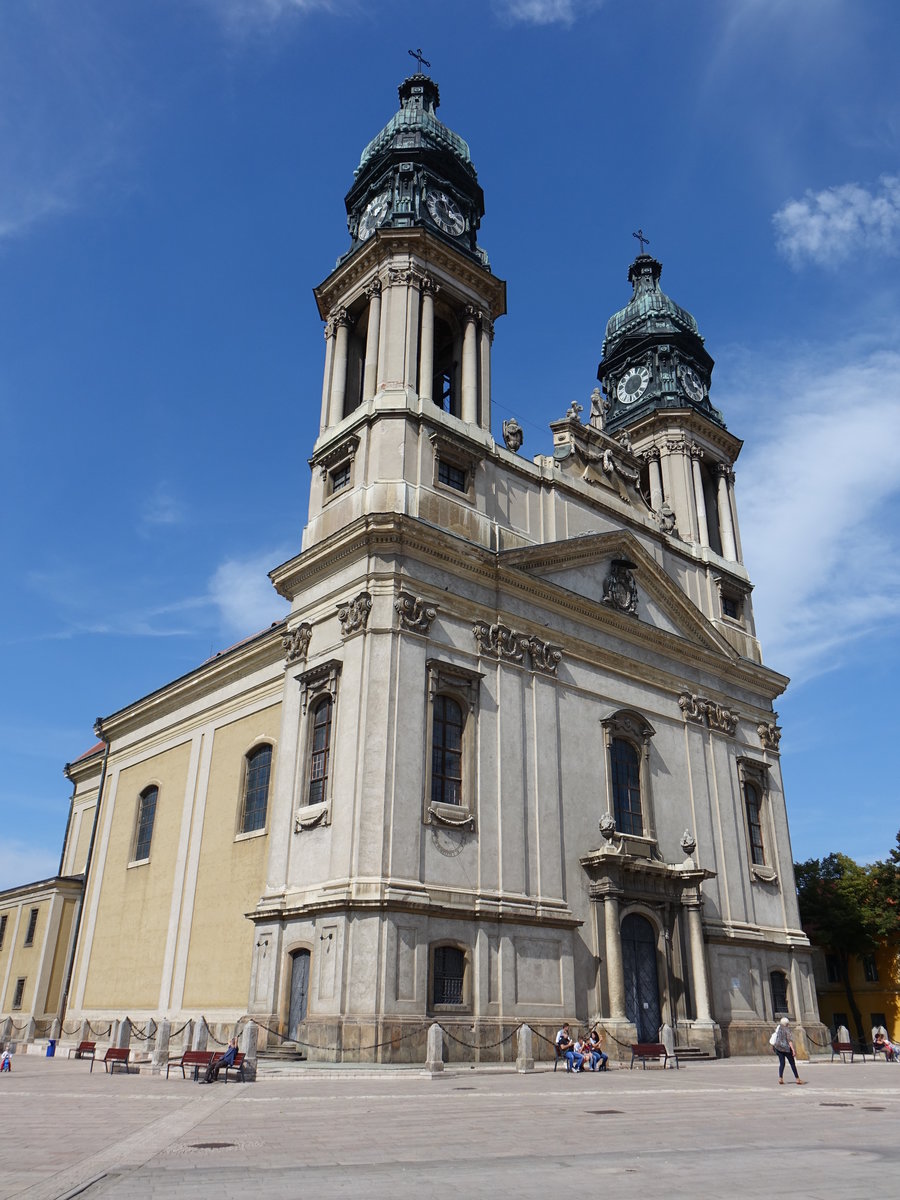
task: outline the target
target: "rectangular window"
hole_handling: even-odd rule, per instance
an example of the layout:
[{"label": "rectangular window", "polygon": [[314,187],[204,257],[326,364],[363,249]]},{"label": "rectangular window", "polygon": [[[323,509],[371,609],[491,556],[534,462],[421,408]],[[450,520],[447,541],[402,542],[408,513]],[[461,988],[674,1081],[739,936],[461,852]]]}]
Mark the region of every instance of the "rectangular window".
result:
[{"label": "rectangular window", "polygon": [[838,958],[834,955],[830,954],[825,957],[827,983],[836,983],[840,982],[840,972]]},{"label": "rectangular window", "polygon": [[158,789],[154,786],[145,790],[139,798],[138,814],[133,861],[138,862],[147,861],[149,857],[158,798]]},{"label": "rectangular window", "polygon": [[755,865],[761,866],[765,864],[761,818],[761,806],[760,793],[754,783],[747,781],[744,786],[751,862]]},{"label": "rectangular window", "polygon": [[780,971],[772,971],[770,975],[770,983],[772,996],[773,1012],[779,1016],[788,1014],[787,981],[786,975]]},{"label": "rectangular window", "polygon": [[438,463],[438,482],[462,492],[467,492],[466,471],[442,459]]},{"label": "rectangular window", "polygon": [[24,944],[26,947],[33,945],[35,936],[39,910],[38,908],[31,908]]},{"label": "rectangular window", "polygon": [[732,596],[722,594],[722,611],[724,616],[734,620],[740,620],[741,614],[741,607],[739,601]]},{"label": "rectangular window", "polygon": [[330,477],[330,490],[332,494],[348,486],[350,482],[351,466],[349,461],[332,470]]},{"label": "rectangular window", "polygon": [[26,978],[17,978],[12,1005],[13,1010],[18,1010],[22,1008]]},{"label": "rectangular window", "polygon": [[464,1001],[464,987],[465,955],[460,949],[453,947],[437,947],[434,951],[434,977],[433,1000],[435,1005],[461,1005]]},{"label": "rectangular window", "polygon": [[876,962],[873,955],[864,955],[862,958],[864,977],[867,982],[877,982],[879,978]]},{"label": "rectangular window", "polygon": [[849,1029],[847,1013],[842,1012],[834,1012],[832,1022],[832,1027],[835,1031],[842,1026],[845,1028]]},{"label": "rectangular window", "polygon": [[5,913],[0,918],[0,951],[2,949],[5,938],[5,934],[7,925],[8,917]]},{"label": "rectangular window", "polygon": [[886,1014],[882,1012],[878,1013],[870,1013],[871,1025],[873,1028],[877,1028],[881,1027],[886,1028]]}]

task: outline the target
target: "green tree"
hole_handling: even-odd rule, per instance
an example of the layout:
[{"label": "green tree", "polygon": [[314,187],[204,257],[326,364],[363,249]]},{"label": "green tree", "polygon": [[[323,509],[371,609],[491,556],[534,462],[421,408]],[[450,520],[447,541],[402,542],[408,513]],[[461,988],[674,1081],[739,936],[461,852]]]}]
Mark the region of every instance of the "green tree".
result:
[{"label": "green tree", "polygon": [[860,1043],[868,1040],[850,980],[850,962],[852,957],[871,954],[881,947],[900,947],[900,831],[887,859],[865,866],[842,854],[836,853],[794,865],[801,921],[812,942],[834,957]]}]

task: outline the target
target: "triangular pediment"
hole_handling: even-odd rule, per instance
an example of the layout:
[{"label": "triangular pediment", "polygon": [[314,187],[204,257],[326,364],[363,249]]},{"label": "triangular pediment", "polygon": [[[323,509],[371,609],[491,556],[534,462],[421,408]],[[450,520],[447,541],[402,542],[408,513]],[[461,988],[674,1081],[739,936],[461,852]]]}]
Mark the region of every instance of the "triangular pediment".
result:
[{"label": "triangular pediment", "polygon": [[[624,623],[637,622],[736,661],[740,656],[633,534],[623,529],[501,552],[500,561],[504,568],[518,570],[543,581],[552,588],[579,598],[582,603],[596,606],[619,616]],[[631,580],[635,594],[628,591]]]}]

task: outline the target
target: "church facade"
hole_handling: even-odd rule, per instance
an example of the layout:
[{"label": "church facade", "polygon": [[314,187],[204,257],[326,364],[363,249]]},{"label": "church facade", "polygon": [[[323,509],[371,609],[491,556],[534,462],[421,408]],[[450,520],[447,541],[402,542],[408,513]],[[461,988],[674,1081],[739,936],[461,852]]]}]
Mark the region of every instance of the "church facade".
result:
[{"label": "church facade", "polygon": [[722,1055],[763,1051],[775,1017],[819,1029],[809,944],[799,923],[773,703],[788,681],[762,663],[740,544],[733,467],[741,446],[709,399],[713,364],[693,317],[660,290],[661,265],[642,250],[629,269],[632,298],[609,322],[589,413],[576,404],[552,423],[553,453],[526,459],[517,422],[503,421],[503,443],[492,436],[491,347],[507,294],[476,238],[485,205],[466,143],[437,118],[438,86],[420,73],[401,84],[399,110],[364,150],[346,201],[351,246],[315,293],[327,347],[307,523],[298,555],[270,572],[290,616],[97,724],[100,743],[66,770],[75,787],[58,885],[84,878],[68,922],[56,1004],[68,1020],[256,1018],[268,1040],[297,1039],[320,1059],[422,1060],[426,1027],[435,1021],[485,1059],[514,1053],[503,1039],[523,1021],[551,1038],[562,1021],[601,1022],[613,1050],[672,1026],[679,1043]]}]

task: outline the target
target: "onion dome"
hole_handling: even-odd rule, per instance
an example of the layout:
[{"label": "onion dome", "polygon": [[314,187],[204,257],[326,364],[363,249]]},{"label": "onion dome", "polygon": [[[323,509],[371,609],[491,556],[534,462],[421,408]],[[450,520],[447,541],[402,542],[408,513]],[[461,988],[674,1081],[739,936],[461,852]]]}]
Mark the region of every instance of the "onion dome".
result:
[{"label": "onion dome", "polygon": [[401,107],[363,151],[354,175],[358,178],[370,162],[384,152],[393,149],[404,150],[427,147],[448,152],[454,156],[472,176],[477,177],[466,141],[441,122],[434,114],[440,103],[438,85],[427,75],[417,74],[406,79],[398,88]]},{"label": "onion dome", "polygon": [[663,265],[650,255],[640,254],[629,267],[628,277],[633,286],[633,296],[628,305],[610,317],[607,324],[603,347],[604,356],[611,354],[623,338],[630,337],[639,338],[646,335],[685,333],[695,336],[702,342],[694,317],[665,294],[658,285]]}]

